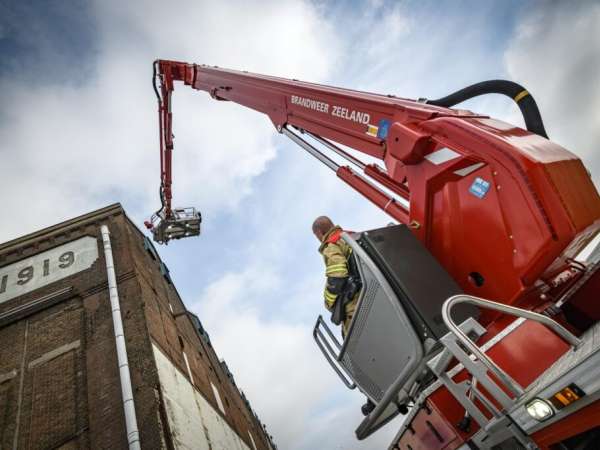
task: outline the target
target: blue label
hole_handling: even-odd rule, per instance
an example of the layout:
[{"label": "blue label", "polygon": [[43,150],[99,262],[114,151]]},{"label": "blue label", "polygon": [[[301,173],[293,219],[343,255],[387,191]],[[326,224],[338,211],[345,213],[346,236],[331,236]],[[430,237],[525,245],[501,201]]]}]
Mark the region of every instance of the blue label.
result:
[{"label": "blue label", "polygon": [[477,177],[472,184],[469,190],[470,193],[481,199],[486,195],[490,187],[490,182],[486,181],[481,178]]},{"label": "blue label", "polygon": [[377,138],[382,139],[386,139],[389,129],[390,121],[386,119],[381,119],[379,122],[377,134]]}]

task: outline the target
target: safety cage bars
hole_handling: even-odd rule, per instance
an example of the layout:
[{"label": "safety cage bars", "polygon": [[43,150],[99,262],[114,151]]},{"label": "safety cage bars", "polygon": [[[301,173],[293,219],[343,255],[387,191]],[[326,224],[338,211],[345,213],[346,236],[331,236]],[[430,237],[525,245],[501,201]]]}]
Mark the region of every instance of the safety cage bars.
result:
[{"label": "safety cage bars", "polygon": [[160,244],[166,244],[169,240],[195,236],[199,235],[201,230],[201,214],[193,207],[179,207],[172,210],[170,216],[163,210],[154,214],[149,221],[145,222],[145,226],[152,231],[154,240]]}]

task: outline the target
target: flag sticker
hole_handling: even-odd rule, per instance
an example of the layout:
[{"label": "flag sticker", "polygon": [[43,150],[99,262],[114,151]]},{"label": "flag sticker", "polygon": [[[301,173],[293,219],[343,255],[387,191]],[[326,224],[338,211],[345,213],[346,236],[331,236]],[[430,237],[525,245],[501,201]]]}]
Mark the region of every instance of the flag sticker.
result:
[{"label": "flag sticker", "polygon": [[367,124],[367,129],[366,134],[367,134],[373,137],[377,137],[378,139],[385,140],[388,134],[389,127],[390,121],[386,119],[380,119],[378,126],[371,124]]},{"label": "flag sticker", "polygon": [[368,124],[366,134],[371,135],[369,136],[377,137],[378,131],[378,127],[370,124]]},{"label": "flag sticker", "polygon": [[478,176],[469,188],[469,192],[480,199],[484,198],[488,191],[490,187],[490,182],[486,181]]},{"label": "flag sticker", "polygon": [[390,122],[389,120],[385,119],[380,119],[377,133],[377,137],[380,139],[386,139],[388,133]]}]

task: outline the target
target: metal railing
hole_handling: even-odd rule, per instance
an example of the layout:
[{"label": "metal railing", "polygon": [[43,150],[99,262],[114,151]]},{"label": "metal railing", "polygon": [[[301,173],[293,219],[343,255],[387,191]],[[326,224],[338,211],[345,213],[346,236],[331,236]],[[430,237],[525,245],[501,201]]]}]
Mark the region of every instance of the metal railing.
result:
[{"label": "metal railing", "polygon": [[[345,385],[350,389],[354,389],[357,387],[353,377],[339,361],[341,353],[342,347],[338,340],[324,321],[322,316],[320,314],[313,330],[313,337],[325,357]],[[325,330],[329,338],[328,340],[321,330]],[[332,345],[333,344],[337,349],[337,355]]]},{"label": "metal railing", "polygon": [[545,325],[567,342],[576,348],[581,344],[581,340],[575,336],[551,318],[541,314],[515,307],[472,296],[462,294],[448,298],[444,303],[442,307],[442,316],[445,323],[449,330],[457,337],[461,344],[473,354],[492,373],[508,387],[515,395],[520,396],[524,394],[523,388],[511,377],[502,369],[498,366],[456,325],[451,316],[452,308],[461,303],[468,303],[483,308],[498,311],[507,314],[535,321]]}]

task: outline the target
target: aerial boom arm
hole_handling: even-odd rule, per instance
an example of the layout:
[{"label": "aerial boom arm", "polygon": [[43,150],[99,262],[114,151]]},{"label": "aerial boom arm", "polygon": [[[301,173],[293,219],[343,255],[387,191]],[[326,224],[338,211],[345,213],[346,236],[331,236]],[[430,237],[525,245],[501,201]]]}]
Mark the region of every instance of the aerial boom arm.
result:
[{"label": "aerial boom arm", "polygon": [[[232,101],[267,115],[279,131],[285,133],[297,142],[298,138],[293,137],[290,127],[307,132],[323,140],[335,141],[378,159],[385,160],[387,146],[386,141],[391,124],[395,124],[394,134],[402,136],[401,145],[397,145],[396,154],[402,154],[407,161],[415,158],[411,153],[422,151],[428,138],[409,125],[437,116],[459,114],[454,111],[392,96],[385,96],[273,77],[200,65],[160,60],[155,63],[155,73],[160,81],[160,87],[155,87],[159,101],[161,156],[161,189],[166,215],[170,216],[172,195],[171,152],[173,147],[172,130],[171,95],[174,88],[174,81],[181,81],[195,89],[207,91],[215,100]],[[400,202],[371,183],[348,166],[330,166],[340,178],[399,221],[409,223],[407,204],[409,197],[402,170],[396,170],[396,179],[389,176],[386,170],[375,164],[362,164],[362,170],[370,178],[381,184],[406,201]],[[394,156],[388,155],[388,162],[400,169],[404,163]],[[397,136],[395,142],[401,141]]]},{"label": "aerial boom arm", "polygon": [[[585,168],[575,156],[547,139],[539,111],[531,95],[518,84],[500,79],[479,83],[437,100],[414,100],[201,65],[159,59],[154,66],[154,82],[159,105],[161,170],[161,207],[148,227],[153,229],[155,240],[165,243],[170,239],[199,235],[200,217],[195,209],[172,208],[172,155],[173,145],[171,99],[175,81],[209,93],[213,99],[234,102],[267,115],[277,129],[335,172],[337,176],[397,221],[410,227],[413,233],[434,255],[465,291],[513,304],[548,269],[574,237],[600,216],[598,195]],[[527,130],[468,111],[449,108],[460,102],[489,92],[511,96],[523,113]],[[355,154],[350,154],[339,144],[382,162],[366,164]],[[333,152],[351,164],[342,166],[327,156],[326,152]]]},{"label": "aerial boom arm", "polygon": [[[336,356],[320,331],[321,317],[314,331],[316,340],[340,375],[338,366],[362,374],[352,380],[366,393],[371,390],[375,407],[356,431],[361,440],[386,423],[392,402],[400,409],[410,398],[427,409],[427,415],[410,415],[407,427],[425,422],[429,426],[403,440],[402,430],[397,442],[430,442],[431,430],[438,435],[437,449],[465,441],[471,416],[481,428],[468,436],[485,441],[489,436],[479,432],[490,429],[497,439],[506,438],[506,424],[518,419],[521,409],[512,408],[535,385],[540,373],[527,365],[524,349],[537,346],[550,365],[549,354],[558,356],[566,350],[561,339],[541,333],[535,323],[514,321],[510,325],[500,313],[514,314],[523,318],[547,317],[531,311],[555,311],[572,296],[584,315],[596,293],[592,279],[598,266],[579,259],[583,247],[591,245],[600,233],[600,198],[585,167],[576,156],[548,140],[535,100],[521,85],[505,80],[483,81],[436,100],[413,100],[189,63],[159,60],[154,63],[154,86],[159,108],[162,207],[147,224],[158,243],[199,234],[201,217],[193,208],[172,208],[172,156],[173,144],[171,99],[175,81],[209,93],[213,99],[234,102],[269,116],[276,129],[336,173],[339,178],[406,227],[386,228],[361,233],[360,242],[350,239],[363,285],[356,313],[343,347],[333,338],[339,352]],[[527,129],[452,107],[473,97],[492,93],[509,96],[519,105]],[[398,373],[377,373],[389,350],[389,336],[396,336],[411,353],[403,353]],[[476,322],[454,323],[449,314],[451,303],[465,300],[484,308]],[[423,390],[429,375],[419,381],[425,362],[423,348],[435,338],[447,348],[426,364],[440,379]],[[430,285],[446,284],[452,296],[439,316],[432,308],[445,292],[428,289]],[[378,355],[376,344],[352,354],[358,338],[374,343],[388,326]],[[448,424],[462,413],[459,404],[465,408],[463,419],[455,428],[462,432],[460,442],[451,436]],[[462,327],[485,330],[487,352]],[[450,360],[462,362],[457,381],[447,376]],[[564,330],[558,334],[576,345],[579,341]],[[399,318],[376,322],[391,312]],[[444,424],[444,439],[436,430],[437,424]],[[367,164],[360,159],[367,156],[379,161]],[[476,390],[479,382],[491,396]],[[342,363],[350,357],[352,370]],[[478,364],[472,364],[471,354],[477,355]],[[422,243],[426,250],[412,239],[411,233]],[[502,382],[496,386],[489,374]],[[350,165],[339,165],[339,157]]]},{"label": "aerial boom arm", "polygon": [[[220,68],[159,59],[154,64],[154,82],[160,78],[160,88],[155,87],[159,103],[161,151],[161,196],[167,218],[171,215],[172,182],[171,155],[173,147],[171,99],[175,81],[181,81],[195,89],[206,91],[216,100],[231,101],[266,114],[278,130],[299,143],[291,134],[290,127],[309,133],[331,148],[329,139],[385,162],[385,169],[375,164],[359,164],[367,179],[358,174],[348,166],[328,165],[344,181],[397,220],[406,224],[410,223],[408,207],[409,193],[406,183],[406,172],[404,166],[419,163],[425,154],[436,147],[429,134],[418,125],[422,122],[441,117],[479,117],[467,111],[453,110],[448,107],[478,95],[497,93],[513,97],[518,104],[531,131],[547,138],[541,118],[534,100],[524,88],[513,82],[495,80],[479,83],[437,100],[419,101],[328,86]],[[389,195],[369,182],[368,177],[394,193],[399,199]]]}]

